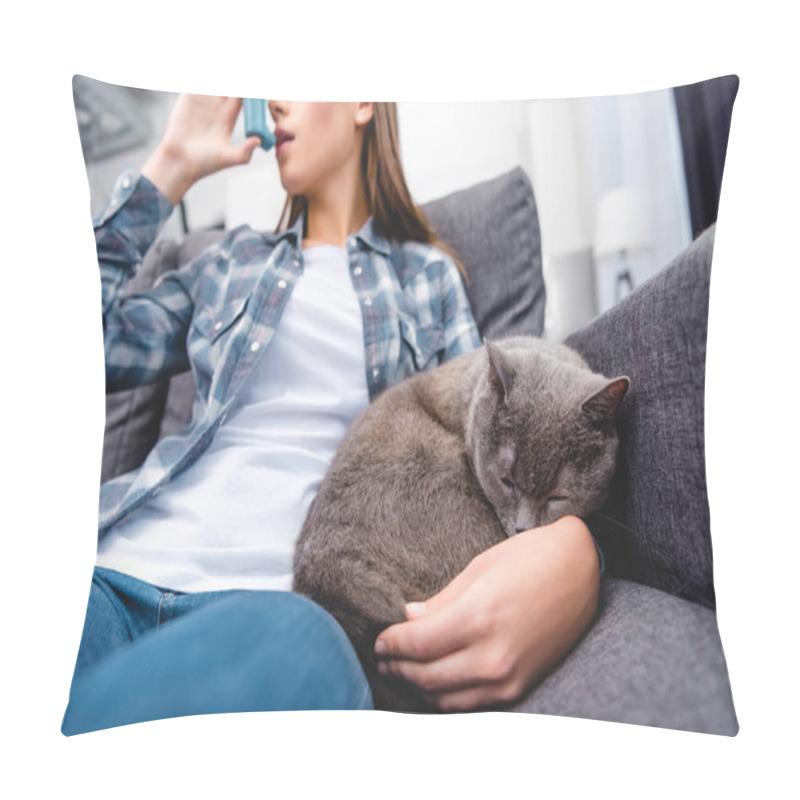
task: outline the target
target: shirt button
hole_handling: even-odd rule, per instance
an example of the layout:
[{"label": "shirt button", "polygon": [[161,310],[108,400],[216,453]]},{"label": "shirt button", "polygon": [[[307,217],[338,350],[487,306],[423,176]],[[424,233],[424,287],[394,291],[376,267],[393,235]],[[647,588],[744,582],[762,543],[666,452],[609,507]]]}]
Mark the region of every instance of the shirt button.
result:
[{"label": "shirt button", "polygon": [[356,266],[353,271],[354,276],[360,276],[362,273],[362,269],[360,266]]},{"label": "shirt button", "polygon": [[219,331],[222,328],[223,324],[221,321],[219,321],[215,323],[214,328],[215,331]]},{"label": "shirt button", "polygon": [[364,301],[364,305],[368,307],[372,305],[372,301],[368,296]]},{"label": "shirt button", "polygon": [[281,279],[277,284],[279,289],[285,289],[287,285],[287,283],[285,280]]},{"label": "shirt button", "polygon": [[131,183],[130,178],[126,176],[123,180],[122,183],[123,188],[128,189]]},{"label": "shirt button", "polygon": [[380,372],[379,368],[375,367],[377,368],[373,368],[372,373],[373,377],[376,378],[379,376]]},{"label": "shirt button", "polygon": [[250,347],[252,353],[253,352],[257,352],[260,348],[260,343],[256,341],[252,343]]}]

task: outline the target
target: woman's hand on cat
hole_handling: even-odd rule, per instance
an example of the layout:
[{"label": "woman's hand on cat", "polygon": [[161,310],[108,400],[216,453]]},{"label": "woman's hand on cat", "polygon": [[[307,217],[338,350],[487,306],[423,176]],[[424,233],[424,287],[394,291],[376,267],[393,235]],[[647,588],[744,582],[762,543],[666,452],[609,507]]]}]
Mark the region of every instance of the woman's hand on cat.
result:
[{"label": "woman's hand on cat", "polygon": [[515,535],[479,555],[441,592],[424,602],[407,605],[407,621],[391,626],[379,635],[375,649],[381,672],[400,676],[417,685],[430,702],[444,711],[464,711],[518,699],[528,686],[555,665],[572,647],[593,618],[598,603],[599,579],[598,557],[588,527],[577,517],[566,517],[550,525]]}]

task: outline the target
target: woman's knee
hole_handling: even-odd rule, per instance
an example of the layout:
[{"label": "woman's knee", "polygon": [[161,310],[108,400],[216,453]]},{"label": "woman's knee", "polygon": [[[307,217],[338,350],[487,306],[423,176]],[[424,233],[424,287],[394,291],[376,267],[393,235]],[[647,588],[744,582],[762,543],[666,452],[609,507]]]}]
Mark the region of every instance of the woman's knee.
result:
[{"label": "woman's knee", "polygon": [[[267,707],[294,708],[372,708],[372,702],[367,681],[355,651],[340,625],[327,611],[303,596],[287,592],[241,592],[222,600],[205,610],[205,625],[222,632],[217,645],[227,651],[229,660],[237,665],[237,671],[250,673],[250,680],[259,685],[262,696],[261,704]],[[260,681],[254,676],[264,676]]]}]

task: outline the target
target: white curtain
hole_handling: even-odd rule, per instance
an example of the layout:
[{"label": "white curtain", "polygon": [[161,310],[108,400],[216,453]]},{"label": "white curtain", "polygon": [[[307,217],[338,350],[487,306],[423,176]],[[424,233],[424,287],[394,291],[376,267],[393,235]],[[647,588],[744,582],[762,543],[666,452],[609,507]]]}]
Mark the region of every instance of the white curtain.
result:
[{"label": "white curtain", "polygon": [[[531,172],[542,224],[543,254],[549,293],[552,298],[550,324],[561,334],[568,332],[554,316],[568,312],[570,297],[561,284],[575,285],[574,272],[579,261],[594,272],[595,314],[603,311],[619,298],[619,273],[626,268],[634,287],[664,266],[691,242],[691,228],[674,94],[670,89],[639,94],[564,100],[532,101],[529,106],[529,129],[532,145]],[[649,232],[645,244],[624,255],[595,257],[598,213],[609,194],[622,189],[638,199],[635,210],[640,224],[643,219]],[[568,327],[574,328],[586,320],[572,319]]]}]

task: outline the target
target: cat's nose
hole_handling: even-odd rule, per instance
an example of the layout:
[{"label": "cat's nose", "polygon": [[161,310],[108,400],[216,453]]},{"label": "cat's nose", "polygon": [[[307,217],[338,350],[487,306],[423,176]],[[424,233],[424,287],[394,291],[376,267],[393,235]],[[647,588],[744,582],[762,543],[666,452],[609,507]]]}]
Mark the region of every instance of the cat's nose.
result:
[{"label": "cat's nose", "polygon": [[537,512],[531,501],[526,497],[521,498],[514,517],[514,521],[515,533],[526,531],[536,527],[537,521]]}]

